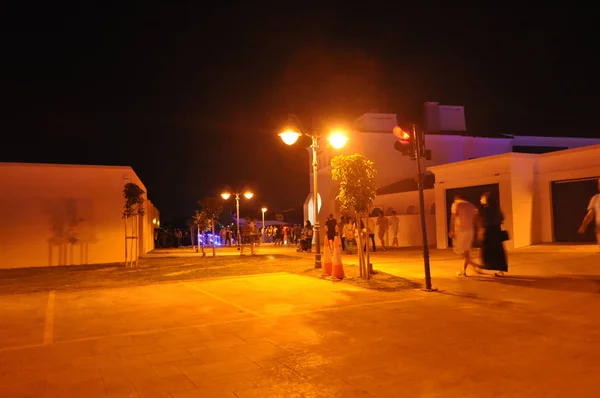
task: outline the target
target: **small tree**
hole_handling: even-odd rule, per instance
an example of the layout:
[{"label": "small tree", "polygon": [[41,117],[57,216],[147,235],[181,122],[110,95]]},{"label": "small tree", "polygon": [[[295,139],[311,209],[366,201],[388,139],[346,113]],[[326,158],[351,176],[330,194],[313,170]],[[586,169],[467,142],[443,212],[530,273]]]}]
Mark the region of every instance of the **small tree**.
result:
[{"label": "small tree", "polygon": [[189,219],[188,219],[186,223],[186,224],[189,229],[190,233],[191,244],[192,250],[195,246],[194,241],[194,231],[195,223],[193,217]]},{"label": "small tree", "polygon": [[195,214],[192,218],[193,222],[196,227],[197,231],[197,240],[198,242],[196,248],[196,252],[198,252],[200,247],[202,254],[203,258],[206,255],[204,249],[204,233],[209,225],[208,218],[205,211],[197,210],[196,209]]},{"label": "small tree", "polygon": [[215,222],[222,213],[223,209],[222,201],[216,197],[206,197],[206,198],[199,200],[198,203],[201,209],[206,215],[208,219],[209,224],[212,235],[212,247],[213,257],[217,256],[216,255],[215,244],[216,244],[215,233]]},{"label": "small tree", "polygon": [[[124,185],[123,196],[125,200],[123,213],[122,217],[125,223],[125,267],[129,264],[133,267],[135,257],[135,267],[138,263],[139,243],[134,244],[138,240],[137,232],[139,229],[139,218],[145,216],[144,204],[145,200],[144,196],[145,192],[135,183],[128,183]],[[131,220],[131,235],[128,237],[128,226],[127,220]],[[128,250],[127,245],[129,239],[131,242],[131,249],[128,256]],[[135,256],[134,254],[134,246],[135,248]]]},{"label": "small tree", "polygon": [[362,241],[363,235],[360,226],[362,214],[366,213],[367,217],[366,222],[367,234],[366,238],[368,239],[368,210],[376,196],[376,182],[375,180],[376,170],[373,162],[360,154],[337,156],[331,160],[333,180],[339,181],[339,192],[335,199],[340,201],[341,210],[352,210],[356,213],[357,226],[361,231],[358,235],[359,239],[358,244],[360,271],[360,276],[369,279],[372,272],[369,253],[368,243],[366,240],[367,252],[365,257],[362,248]]}]

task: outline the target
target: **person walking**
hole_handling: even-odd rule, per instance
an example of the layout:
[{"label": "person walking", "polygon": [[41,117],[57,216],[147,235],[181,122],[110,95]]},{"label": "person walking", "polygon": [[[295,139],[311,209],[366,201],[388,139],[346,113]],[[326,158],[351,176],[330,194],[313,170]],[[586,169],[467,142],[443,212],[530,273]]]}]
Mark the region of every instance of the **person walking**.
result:
[{"label": "person walking", "polygon": [[240,255],[243,255],[245,246],[250,245],[251,254],[254,254],[254,249],[253,244],[250,238],[251,236],[251,226],[250,219],[247,217],[242,225],[241,230],[241,246]]},{"label": "person walking", "polygon": [[390,222],[391,235],[393,239],[392,242],[391,246],[394,247],[398,247],[399,245],[398,238],[399,220],[396,214],[396,210],[392,210],[392,215],[389,220]]},{"label": "person walking", "polygon": [[482,195],[480,201],[482,207],[480,212],[483,232],[483,236],[481,236],[482,244],[482,268],[486,270],[498,271],[493,276],[503,276],[508,270],[506,255],[503,245],[504,241],[508,240],[508,236],[507,232],[502,230],[502,225],[504,218],[496,199],[489,192]]},{"label": "person walking", "polygon": [[479,267],[471,258],[470,254],[475,237],[476,225],[478,218],[478,212],[476,207],[471,203],[467,201],[460,195],[456,195],[455,200],[451,208],[451,215],[449,236],[452,240],[452,244],[455,252],[462,255],[464,259],[463,267],[462,271],[458,271],[458,275],[467,276],[467,268],[469,264],[477,271]]},{"label": "person walking", "polygon": [[[595,231],[598,247],[598,251],[600,254],[600,193],[593,196],[590,201],[587,209],[588,211],[582,222],[582,223],[578,231],[582,236],[585,232],[589,224],[595,219]],[[598,189],[600,192],[600,178],[598,181]]]},{"label": "person walking", "polygon": [[389,223],[388,219],[384,216],[383,212],[380,212],[377,219],[376,224],[378,228],[378,237],[380,241],[382,250],[385,251],[385,235],[388,231]]},{"label": "person walking", "polygon": [[329,214],[328,218],[325,224],[325,229],[327,242],[326,243],[332,250],[333,248],[333,244],[336,236],[338,235],[339,231],[337,223],[335,219],[334,218],[333,214]]},{"label": "person walking", "polygon": [[346,254],[352,254],[355,240],[356,226],[354,220],[350,217],[348,217],[345,224],[342,232],[343,238],[345,241],[345,250],[344,250]]}]

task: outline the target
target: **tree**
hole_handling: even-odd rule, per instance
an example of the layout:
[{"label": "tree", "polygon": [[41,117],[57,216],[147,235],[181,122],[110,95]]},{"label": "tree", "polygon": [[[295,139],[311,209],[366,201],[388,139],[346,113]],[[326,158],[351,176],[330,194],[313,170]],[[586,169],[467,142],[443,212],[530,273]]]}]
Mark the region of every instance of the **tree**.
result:
[{"label": "tree", "polygon": [[194,231],[195,223],[193,217],[186,221],[186,225],[189,229],[190,233],[190,237],[192,249],[195,247],[194,240]]},{"label": "tree", "polygon": [[[139,218],[145,215],[144,205],[145,201],[144,197],[145,193],[136,183],[128,183],[124,185],[123,196],[125,200],[122,218],[124,219],[125,225],[125,267],[129,265],[133,266],[135,257],[135,266],[137,266],[139,247],[139,242],[134,246],[134,242],[137,242],[138,237],[137,232],[139,229]],[[131,220],[131,236],[128,236],[128,226],[127,220]],[[128,250],[127,245],[129,239],[131,242],[131,249],[128,256]],[[134,248],[135,246],[135,256],[134,254]]]},{"label": "tree", "polygon": [[201,248],[203,258],[206,255],[204,251],[204,233],[209,226],[208,219],[205,211],[199,210],[195,210],[195,215],[191,218],[197,230],[197,238],[198,244],[197,242],[196,253]]},{"label": "tree", "polygon": [[213,257],[217,256],[216,255],[215,244],[216,244],[215,233],[215,222],[221,214],[223,210],[222,202],[219,198],[215,197],[206,197],[206,198],[199,200],[198,203],[202,212],[204,212],[208,220],[210,227],[212,235],[212,247]]},{"label": "tree", "polygon": [[362,241],[363,235],[360,227],[361,219],[362,215],[366,213],[367,218],[365,225],[367,229],[367,234],[366,238],[368,239],[368,211],[372,203],[376,196],[376,170],[373,162],[369,160],[361,154],[346,155],[341,155],[336,157],[331,160],[333,180],[339,181],[339,192],[335,199],[340,200],[340,206],[342,210],[352,210],[356,213],[357,226],[361,231],[358,235],[359,239],[358,244],[360,271],[360,276],[369,279],[373,271],[370,263],[369,248],[368,242],[366,242],[367,252],[365,257],[362,248]]}]

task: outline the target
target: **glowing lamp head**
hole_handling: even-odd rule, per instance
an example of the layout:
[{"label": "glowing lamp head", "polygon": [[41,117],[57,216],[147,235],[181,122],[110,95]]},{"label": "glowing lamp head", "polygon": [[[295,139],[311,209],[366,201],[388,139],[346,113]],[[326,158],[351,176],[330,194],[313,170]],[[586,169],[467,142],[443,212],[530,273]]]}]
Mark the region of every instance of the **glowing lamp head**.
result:
[{"label": "glowing lamp head", "polygon": [[251,192],[246,192],[245,194],[244,192],[244,197],[247,199],[251,199],[253,197],[253,193]]},{"label": "glowing lamp head", "polygon": [[264,213],[268,210],[266,209],[268,208],[264,207],[261,209],[262,213]]},{"label": "glowing lamp head", "polygon": [[343,133],[339,132],[334,132],[328,139],[330,143],[334,148],[339,149],[343,147],[346,143],[348,141],[348,137],[346,137]]},{"label": "glowing lamp head", "polygon": [[289,130],[279,134],[279,135],[285,144],[289,145],[293,145],[298,139],[301,135],[300,133],[293,131]]},{"label": "glowing lamp head", "polygon": [[221,196],[224,200],[228,200],[231,196],[231,194],[227,192],[225,192],[221,194]]},{"label": "glowing lamp head", "polygon": [[152,221],[153,224],[156,224],[157,222],[156,218],[155,217]]}]

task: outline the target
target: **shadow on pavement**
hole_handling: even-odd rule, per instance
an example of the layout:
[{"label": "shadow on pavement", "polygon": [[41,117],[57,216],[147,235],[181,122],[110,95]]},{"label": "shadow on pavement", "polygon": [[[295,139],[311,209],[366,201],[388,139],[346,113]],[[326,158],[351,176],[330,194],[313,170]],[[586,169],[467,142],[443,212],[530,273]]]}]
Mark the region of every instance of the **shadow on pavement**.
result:
[{"label": "shadow on pavement", "polygon": [[528,276],[524,275],[514,276],[506,275],[502,277],[482,278],[472,278],[484,282],[538,289],[547,290],[593,293],[600,293],[600,278],[596,275],[559,276]]}]

